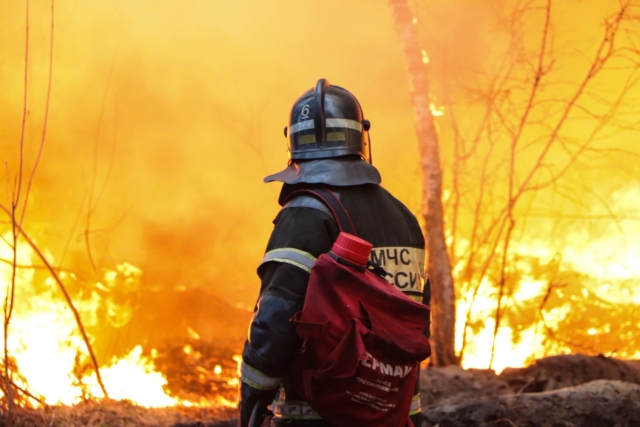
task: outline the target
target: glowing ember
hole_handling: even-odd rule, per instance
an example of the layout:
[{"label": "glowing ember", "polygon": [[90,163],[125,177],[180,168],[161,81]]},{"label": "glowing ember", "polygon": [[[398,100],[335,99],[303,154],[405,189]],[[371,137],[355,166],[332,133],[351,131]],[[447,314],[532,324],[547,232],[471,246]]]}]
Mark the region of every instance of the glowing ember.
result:
[{"label": "glowing ember", "polygon": [[[443,107],[439,107],[432,103],[428,106],[433,116],[437,117],[445,115],[444,114],[444,109]],[[428,63],[428,57],[424,56],[423,61],[424,63]]]}]

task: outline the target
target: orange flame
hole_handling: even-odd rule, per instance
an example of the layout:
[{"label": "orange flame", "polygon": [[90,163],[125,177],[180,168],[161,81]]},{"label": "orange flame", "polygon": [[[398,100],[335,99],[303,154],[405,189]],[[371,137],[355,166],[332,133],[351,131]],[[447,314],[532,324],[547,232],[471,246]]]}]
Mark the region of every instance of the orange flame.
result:
[{"label": "orange flame", "polygon": [[[96,373],[78,374],[77,359],[87,357],[85,344],[80,337],[72,313],[63,301],[52,297],[59,291],[51,278],[44,280],[45,291],[36,292],[37,285],[33,282],[35,269],[31,267],[18,267],[15,285],[15,305],[7,342],[9,355],[16,361],[17,373],[14,377],[14,382],[48,404],[75,404],[86,398],[102,398],[103,394],[97,380]],[[101,376],[110,398],[120,400],[125,399],[144,407],[162,407],[178,405],[193,406],[235,406],[235,403],[221,397],[215,401],[186,402],[168,395],[163,388],[167,383],[166,378],[154,369],[153,358],[156,351],[151,351],[151,358],[144,356],[142,347],[138,345],[122,358],[113,358],[110,364],[100,368]],[[89,300],[85,300],[79,305],[81,317],[89,324],[95,323],[94,313],[102,301],[95,292]],[[4,297],[11,285],[12,267],[11,263],[1,263],[0,268],[0,288]],[[20,244],[17,249],[18,266],[30,266],[34,257],[30,247]],[[0,241],[0,259],[13,260],[13,251],[7,243],[9,236],[5,236],[4,242]],[[129,315],[130,307],[118,312],[115,304],[109,304],[110,319],[121,319]],[[105,274],[105,287],[113,286],[117,275],[115,271]],[[124,264],[117,269],[121,272],[138,270],[130,265]],[[224,372],[218,364],[212,372],[219,377]],[[191,346],[185,346],[185,352],[192,351]]]},{"label": "orange flame", "polygon": [[[527,365],[535,359],[554,354],[567,354],[576,351],[567,345],[550,342],[547,331],[542,327],[542,321],[551,332],[562,332],[566,335],[573,336],[579,344],[589,338],[597,342],[599,336],[608,336],[616,325],[611,325],[605,318],[595,326],[585,327],[582,337],[575,331],[563,331],[563,324],[579,302],[578,298],[620,306],[627,303],[632,309],[640,303],[640,288],[634,285],[640,275],[640,266],[636,261],[640,256],[640,225],[635,218],[640,218],[640,210],[637,204],[640,188],[628,188],[612,195],[612,210],[625,213],[628,220],[622,219],[609,225],[596,237],[590,236],[586,230],[562,237],[570,243],[564,247],[561,256],[567,268],[579,275],[580,294],[567,297],[559,285],[555,291],[562,303],[552,307],[538,308],[549,290],[550,281],[536,279],[525,263],[514,262],[514,267],[523,273],[509,298],[511,302],[538,312],[536,322],[525,324],[516,324],[502,321],[496,336],[496,348],[492,368],[499,372],[508,367],[519,367]],[[478,320],[468,329],[462,367],[484,369],[489,366],[491,355],[490,350],[494,332],[496,303],[495,286],[486,277],[480,287],[473,303],[472,318]],[[529,256],[548,264],[555,256],[543,241],[515,244],[515,252],[522,256]],[[456,341],[457,350],[461,349],[466,318],[473,296],[473,289],[458,297],[456,305],[457,314]],[[640,351],[636,349],[618,349],[605,347],[603,352],[614,352],[617,357],[631,359],[640,358]],[[584,314],[585,322],[591,316]],[[625,281],[631,284],[625,286]]]}]

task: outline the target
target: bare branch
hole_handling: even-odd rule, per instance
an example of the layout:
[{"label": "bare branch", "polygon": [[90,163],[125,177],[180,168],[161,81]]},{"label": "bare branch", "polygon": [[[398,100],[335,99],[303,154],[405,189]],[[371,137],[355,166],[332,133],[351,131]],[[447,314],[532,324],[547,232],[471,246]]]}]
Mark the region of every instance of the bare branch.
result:
[{"label": "bare branch", "polygon": [[41,137],[40,144],[35,161],[30,174],[26,191],[24,205],[22,211],[20,222],[22,226],[26,212],[28,199],[33,181],[43,150],[46,135],[48,120],[50,99],[52,83],[53,59],[54,31],[55,13],[54,4],[55,0],[51,0],[51,18],[50,33],[49,56],[49,64],[47,90],[42,132]]},{"label": "bare branch", "polygon": [[[17,229],[38,256],[52,276],[58,285],[64,296],[68,305],[74,316],[77,326],[80,331],[93,364],[98,382],[105,397],[108,398],[108,394],[102,380],[99,369],[98,363],[78,312],[73,303],[70,296],[55,269],[53,268],[39,248],[22,228],[17,223],[16,225]],[[4,211],[8,215],[12,215],[11,210],[0,204],[0,209]]]},{"label": "bare branch", "polygon": [[30,15],[29,13],[30,1],[26,0],[26,17],[25,40],[24,72],[23,105],[22,120],[20,141],[19,164],[17,183],[13,197],[13,206],[17,206],[19,202],[21,190],[24,156],[24,144],[26,128],[26,123],[28,116],[28,80],[29,58],[29,33]]}]

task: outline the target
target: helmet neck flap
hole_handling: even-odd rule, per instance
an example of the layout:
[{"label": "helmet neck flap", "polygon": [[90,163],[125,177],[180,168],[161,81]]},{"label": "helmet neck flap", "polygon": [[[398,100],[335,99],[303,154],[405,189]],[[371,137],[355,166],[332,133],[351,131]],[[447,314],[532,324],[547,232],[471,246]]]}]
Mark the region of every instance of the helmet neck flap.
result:
[{"label": "helmet neck flap", "polygon": [[294,161],[286,168],[282,171],[268,176],[264,178],[264,182],[270,182],[277,181],[289,184],[307,183],[310,184],[323,184],[335,186],[344,186],[368,184],[380,184],[381,180],[380,174],[375,167],[360,158],[353,156],[347,156],[334,159],[322,159],[296,162]]}]

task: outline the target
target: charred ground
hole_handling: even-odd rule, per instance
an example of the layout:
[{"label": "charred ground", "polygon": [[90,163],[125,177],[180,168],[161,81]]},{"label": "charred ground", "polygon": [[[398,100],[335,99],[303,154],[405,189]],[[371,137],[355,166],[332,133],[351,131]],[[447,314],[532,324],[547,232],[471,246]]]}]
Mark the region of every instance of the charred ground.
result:
[{"label": "charred ground", "polygon": [[[464,427],[468,426],[493,427],[591,427],[640,427],[640,361],[623,361],[602,356],[589,356],[577,354],[544,358],[525,368],[507,369],[498,375],[492,370],[463,369],[458,367],[428,367],[422,371],[421,381],[424,427]],[[15,413],[14,425],[19,427],[74,426],[108,427],[112,426],[211,427],[235,426],[235,410],[231,407],[214,409],[182,408],[147,409],[126,402],[106,401],[88,401],[71,407],[59,406],[36,409],[20,409]],[[232,349],[200,344],[192,347],[193,352],[186,354],[181,346],[167,346],[159,362],[159,367],[168,377],[167,389],[173,395],[192,399],[197,397],[213,402],[222,397],[231,400],[236,396],[233,384],[210,373],[216,365],[232,363]]]}]

